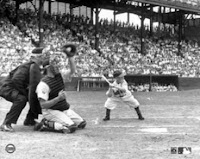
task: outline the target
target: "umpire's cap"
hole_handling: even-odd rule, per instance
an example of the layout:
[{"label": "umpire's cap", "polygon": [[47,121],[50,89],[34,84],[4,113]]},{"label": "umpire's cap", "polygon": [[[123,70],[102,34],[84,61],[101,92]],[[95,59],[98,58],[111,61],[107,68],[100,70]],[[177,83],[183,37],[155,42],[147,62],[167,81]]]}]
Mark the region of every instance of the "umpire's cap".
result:
[{"label": "umpire's cap", "polygon": [[114,78],[119,77],[124,77],[126,75],[125,71],[117,70],[115,72],[114,70],[113,76]]},{"label": "umpire's cap", "polygon": [[31,53],[31,56],[39,56],[37,55],[41,56],[43,52],[44,47],[43,49],[43,47],[39,47],[34,49],[33,49]]}]

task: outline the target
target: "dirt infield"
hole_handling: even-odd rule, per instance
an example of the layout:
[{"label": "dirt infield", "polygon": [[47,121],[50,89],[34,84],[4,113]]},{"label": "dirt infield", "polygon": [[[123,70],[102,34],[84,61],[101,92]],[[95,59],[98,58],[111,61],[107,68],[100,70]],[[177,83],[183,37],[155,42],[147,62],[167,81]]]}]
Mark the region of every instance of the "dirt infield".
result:
[{"label": "dirt infield", "polygon": [[[88,124],[86,129],[77,131],[73,134],[64,134],[49,132],[34,132],[31,127],[27,127],[23,126],[23,121],[28,109],[28,105],[22,113],[17,124],[13,126],[16,131],[17,132],[11,133],[0,132],[0,159],[40,159],[44,158],[53,159],[181,159],[185,158],[196,159],[200,159],[200,90],[196,90],[192,91],[171,92],[159,93],[134,93],[134,96],[138,99],[141,104],[141,109],[145,118],[145,121],[139,121],[134,110],[130,110],[127,106],[122,106],[114,110],[111,114],[111,120],[106,122],[101,121],[105,114],[105,111],[103,105],[106,99],[105,92],[68,92],[69,100],[72,108],[84,118],[86,119]],[[0,122],[2,122],[11,104],[2,99],[0,102]],[[181,147],[190,147],[192,150],[190,154],[172,154],[171,150],[174,146],[176,150]],[[8,153],[5,149],[8,144],[13,144],[16,150],[12,153]]]}]

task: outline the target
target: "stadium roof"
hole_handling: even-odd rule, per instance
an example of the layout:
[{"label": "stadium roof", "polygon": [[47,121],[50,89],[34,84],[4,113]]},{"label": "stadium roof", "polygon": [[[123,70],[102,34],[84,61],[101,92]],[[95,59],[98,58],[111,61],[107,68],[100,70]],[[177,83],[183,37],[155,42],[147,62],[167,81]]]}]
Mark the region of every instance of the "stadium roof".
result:
[{"label": "stadium roof", "polygon": [[177,9],[182,10],[187,12],[191,12],[195,14],[195,13],[198,14],[200,13],[200,2],[196,0],[196,1],[194,0],[192,1],[197,3],[187,3],[186,0],[56,0],[59,2],[69,3],[79,5],[83,5],[89,7],[95,7],[96,3],[98,3],[100,8],[109,9],[113,9],[115,3],[122,5],[120,6],[125,8],[131,5],[135,2],[141,3],[150,4],[154,6],[162,6]]},{"label": "stadium roof", "polygon": [[[184,3],[179,0],[86,0],[58,0],[56,1],[73,4],[72,5],[72,7],[85,6],[93,8],[95,8],[98,3],[98,8],[106,9],[115,10],[117,14],[124,13],[128,12],[129,13],[137,14],[139,16],[143,16],[147,18],[153,17],[153,21],[156,22],[162,21],[163,23],[174,24],[176,23],[178,19],[179,13],[183,15],[184,14],[200,14],[200,7],[200,2],[199,2],[195,5]],[[155,7],[157,6],[162,6],[164,7],[176,9],[176,13],[175,11],[171,11],[166,13],[160,13],[157,11],[153,11],[153,14],[150,9],[151,7]],[[144,3],[143,4],[143,5],[140,4]]]},{"label": "stadium roof", "polygon": [[[147,4],[155,6],[160,6],[177,9],[196,14],[200,14],[200,1],[198,0],[159,0],[50,0],[60,2],[74,4],[80,6],[95,7],[96,3],[98,3],[100,8],[109,9],[113,9],[115,3],[120,4],[121,4],[121,7],[125,7],[125,8],[136,2],[141,3]],[[22,3],[27,2],[33,0],[14,0]],[[48,0],[43,0],[46,1],[50,1]]]},{"label": "stadium roof", "polygon": [[[155,22],[162,21],[163,23],[174,24],[177,22],[177,18],[180,12],[183,16],[183,14],[196,14],[196,15],[200,14],[200,2],[197,0],[193,0],[193,2],[197,2],[193,4],[185,3],[189,1],[183,0],[54,0],[54,1],[73,4],[70,6],[73,8],[80,6],[86,6],[91,8],[95,8],[98,3],[98,7],[102,9],[106,9],[115,10],[116,15],[117,14],[124,13],[131,13],[139,15],[137,16],[142,16],[146,18],[148,18],[153,17],[153,21]],[[171,10],[166,13],[166,12],[163,13],[156,11],[151,12],[150,8],[152,7],[156,7],[158,6],[162,6],[164,7],[176,9],[176,11],[171,11]],[[21,2],[30,1],[32,0],[20,0]]]}]

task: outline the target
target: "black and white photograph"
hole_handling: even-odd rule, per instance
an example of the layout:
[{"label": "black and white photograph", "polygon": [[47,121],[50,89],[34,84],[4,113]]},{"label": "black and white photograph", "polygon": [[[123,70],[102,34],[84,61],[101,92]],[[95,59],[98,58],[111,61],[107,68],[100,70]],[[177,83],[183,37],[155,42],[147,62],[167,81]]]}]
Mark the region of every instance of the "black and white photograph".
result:
[{"label": "black and white photograph", "polygon": [[200,0],[0,0],[0,159],[200,159]]}]

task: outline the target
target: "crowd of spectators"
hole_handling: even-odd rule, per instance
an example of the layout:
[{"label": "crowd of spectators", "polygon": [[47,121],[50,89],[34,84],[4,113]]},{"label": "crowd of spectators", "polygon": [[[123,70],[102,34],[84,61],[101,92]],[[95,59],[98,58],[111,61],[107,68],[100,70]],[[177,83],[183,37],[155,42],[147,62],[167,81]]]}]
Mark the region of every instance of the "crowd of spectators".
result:
[{"label": "crowd of spectators", "polygon": [[2,76],[7,75],[9,71],[13,69],[17,66],[26,61],[29,59],[30,51],[35,47],[31,44],[31,40],[28,38],[23,36],[23,35],[19,29],[15,26],[14,26],[6,19],[0,19],[0,55],[1,53],[0,60],[1,63],[0,68],[0,75]]},{"label": "crowd of spectators", "polygon": [[172,84],[166,85],[160,85],[157,83],[152,83],[151,88],[149,84],[137,84],[139,85],[133,84],[129,84],[129,86],[128,87],[131,92],[147,92],[151,91],[156,92],[160,92],[173,91],[171,92],[177,91],[177,87],[176,86]]},{"label": "crowd of spectators", "polygon": [[[50,15],[46,13],[44,15],[44,46],[46,46],[48,51],[52,53],[58,51],[61,46],[69,42],[77,44],[78,48],[78,52],[75,58],[77,63],[77,71],[76,76],[81,77],[97,77],[104,73],[111,76],[114,69],[122,69],[126,70],[127,74],[173,74],[183,77],[200,77],[200,55],[200,48],[196,42],[192,41],[182,41],[181,46],[181,57],[178,53],[178,43],[175,37],[156,37],[157,33],[153,38],[148,36],[148,27],[145,31],[145,54],[141,54],[140,37],[139,39],[140,29],[136,26],[118,22],[115,27],[115,31],[113,30],[114,24],[105,19],[101,19],[99,26],[99,50],[94,50],[95,28],[90,19],[82,16],[76,16],[67,14],[59,15]],[[1,17],[0,22],[0,54],[2,55],[0,59],[1,65],[0,74],[4,75],[21,63],[28,60],[31,50],[36,46],[32,45],[39,42],[39,36],[37,14],[29,9],[20,9],[18,13],[18,22],[15,26],[6,18]],[[168,30],[168,36],[172,33]],[[166,88],[167,89],[171,90],[171,86]],[[63,69],[65,66],[63,61],[63,63]]]}]

